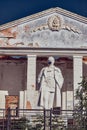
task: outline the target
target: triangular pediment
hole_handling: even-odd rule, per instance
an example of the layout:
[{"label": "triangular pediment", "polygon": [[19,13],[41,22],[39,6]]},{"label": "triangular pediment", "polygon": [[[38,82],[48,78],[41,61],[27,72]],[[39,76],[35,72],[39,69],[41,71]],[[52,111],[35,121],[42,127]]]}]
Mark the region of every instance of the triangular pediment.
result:
[{"label": "triangular pediment", "polygon": [[52,8],[30,16],[5,24],[0,26],[0,47],[34,47],[49,48],[47,47],[56,48],[83,48],[87,47],[87,18],[86,18],[70,12],[57,7],[58,8]]}]

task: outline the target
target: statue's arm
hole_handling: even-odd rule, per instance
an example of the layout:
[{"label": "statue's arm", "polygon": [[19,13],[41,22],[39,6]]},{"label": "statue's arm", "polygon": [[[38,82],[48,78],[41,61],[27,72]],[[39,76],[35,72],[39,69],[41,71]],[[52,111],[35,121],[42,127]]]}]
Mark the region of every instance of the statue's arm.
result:
[{"label": "statue's arm", "polygon": [[56,68],[55,71],[55,79],[60,89],[61,89],[63,84],[64,80],[61,70],[58,68]]},{"label": "statue's arm", "polygon": [[40,83],[43,75],[44,69],[44,67],[40,72],[38,76],[38,83]]}]

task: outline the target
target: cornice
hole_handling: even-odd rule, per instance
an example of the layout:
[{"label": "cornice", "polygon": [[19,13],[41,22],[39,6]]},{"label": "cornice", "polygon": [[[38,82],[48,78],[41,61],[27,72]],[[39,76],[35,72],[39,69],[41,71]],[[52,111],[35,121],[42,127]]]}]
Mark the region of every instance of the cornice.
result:
[{"label": "cornice", "polygon": [[87,49],[77,48],[13,48],[9,47],[11,48],[2,47],[4,48],[0,48],[0,55],[26,55],[41,56],[56,55],[60,55],[65,56],[63,55],[68,56],[87,56]]},{"label": "cornice", "polygon": [[56,8],[51,8],[44,11],[42,11],[38,13],[28,16],[25,17],[11,22],[4,24],[0,26],[0,30],[3,30],[14,26],[22,24],[28,22],[35,20],[44,16],[46,16],[50,14],[57,13],[59,14],[73,19],[83,23],[86,24],[87,24],[87,18],[79,15],[71,12],[58,7],[54,7]]}]

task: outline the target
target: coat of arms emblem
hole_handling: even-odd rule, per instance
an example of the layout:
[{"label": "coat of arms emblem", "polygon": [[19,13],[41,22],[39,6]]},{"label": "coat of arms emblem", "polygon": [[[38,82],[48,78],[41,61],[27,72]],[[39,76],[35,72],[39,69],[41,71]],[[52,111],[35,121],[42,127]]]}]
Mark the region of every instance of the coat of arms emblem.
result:
[{"label": "coat of arms emblem", "polygon": [[61,22],[60,17],[55,15],[56,16],[51,16],[48,20],[48,25],[49,29],[53,30],[51,31],[56,31],[60,30],[61,26]]}]

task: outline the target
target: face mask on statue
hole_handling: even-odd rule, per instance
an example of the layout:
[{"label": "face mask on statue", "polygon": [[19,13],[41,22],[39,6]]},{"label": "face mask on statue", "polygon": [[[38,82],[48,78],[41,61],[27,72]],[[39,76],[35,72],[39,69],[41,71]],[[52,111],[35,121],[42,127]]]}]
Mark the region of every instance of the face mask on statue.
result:
[{"label": "face mask on statue", "polygon": [[55,61],[54,57],[49,57],[48,60],[48,64],[51,65],[52,64],[53,65]]},{"label": "face mask on statue", "polygon": [[48,61],[48,65],[49,65],[53,62],[50,61]]}]

